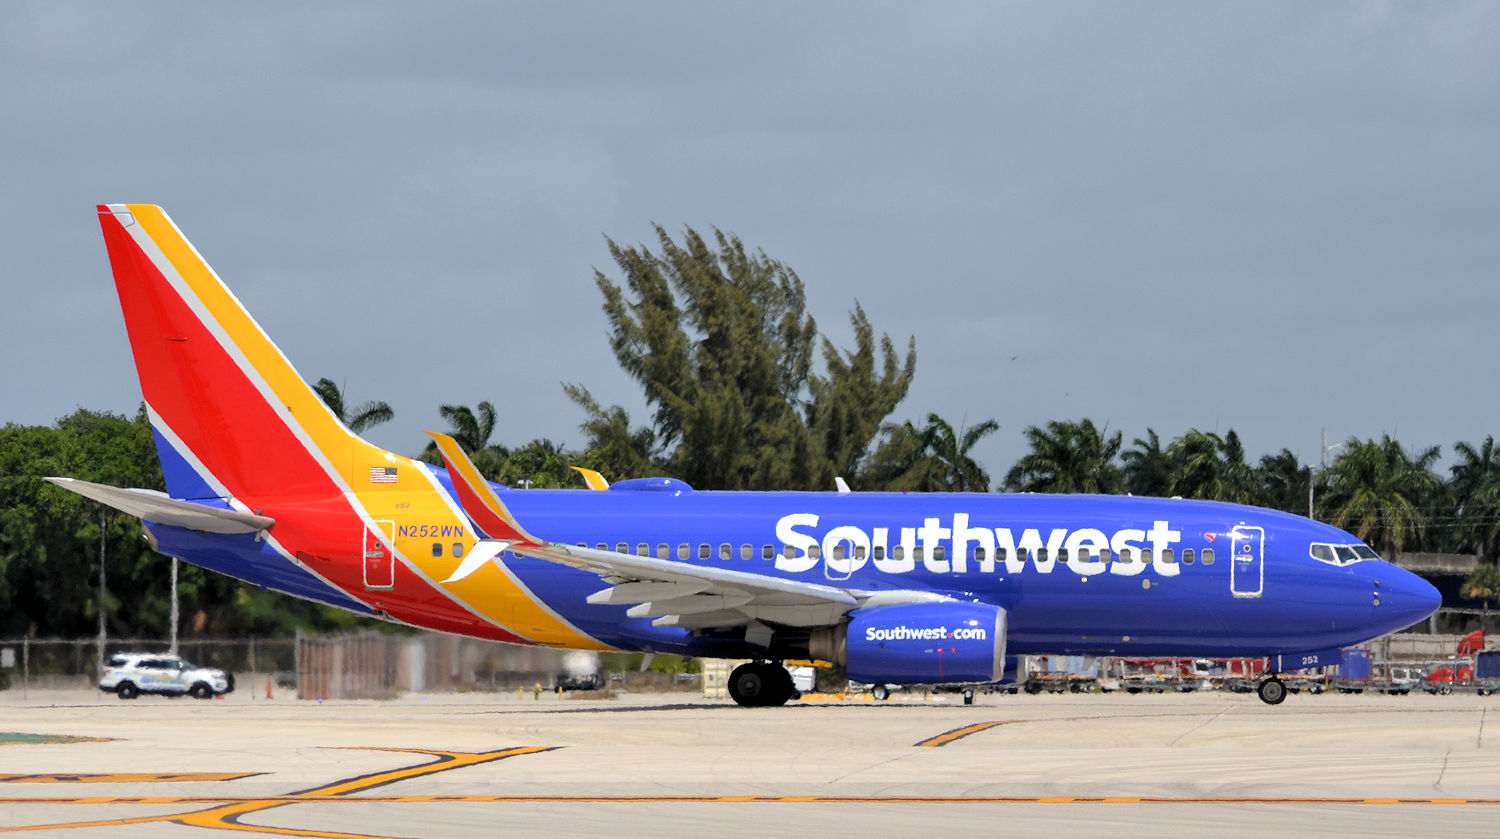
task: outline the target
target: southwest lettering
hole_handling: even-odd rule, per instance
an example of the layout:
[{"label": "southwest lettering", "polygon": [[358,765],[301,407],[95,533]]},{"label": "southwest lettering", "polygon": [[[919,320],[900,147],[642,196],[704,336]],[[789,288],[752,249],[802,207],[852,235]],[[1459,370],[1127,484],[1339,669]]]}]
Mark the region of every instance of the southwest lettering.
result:
[{"label": "southwest lettering", "polygon": [[950,631],[947,627],[915,627],[901,625],[890,627],[866,627],[865,634],[865,641],[931,640],[988,640],[988,631],[982,627],[961,627]]},{"label": "southwest lettering", "polygon": [[[870,563],[882,574],[902,574],[916,571],[919,549],[923,571],[935,574],[968,573],[971,552],[976,558],[979,573],[995,573],[999,554],[1006,574],[1025,574],[1029,564],[1036,574],[1053,574],[1059,562],[1081,577],[1101,574],[1136,577],[1148,568],[1161,577],[1179,576],[1182,568],[1172,557],[1183,533],[1165,520],[1154,520],[1149,530],[1127,527],[1110,533],[1094,527],[1043,529],[975,526],[969,513],[955,513],[947,524],[939,517],[924,517],[920,526],[862,528],[852,524],[835,524],[819,534],[820,515],[795,512],[777,520],[776,539],[791,550],[776,553],[775,568],[792,573],[809,572],[826,562],[828,572],[842,578]],[[893,529],[900,535],[896,544],[890,544]],[[407,533],[408,526],[402,526],[400,535],[418,535]]]}]

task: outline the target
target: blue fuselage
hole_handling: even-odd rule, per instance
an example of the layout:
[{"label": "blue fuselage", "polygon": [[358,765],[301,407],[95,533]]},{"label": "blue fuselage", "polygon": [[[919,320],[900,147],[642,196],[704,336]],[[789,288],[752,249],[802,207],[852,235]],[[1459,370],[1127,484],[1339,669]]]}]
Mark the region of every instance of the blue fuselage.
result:
[{"label": "blue fuselage", "polygon": [[[1001,606],[1008,615],[1008,651],[1013,654],[1252,657],[1347,646],[1408,626],[1435,611],[1440,596],[1424,579],[1374,558],[1340,565],[1313,558],[1312,545],[1359,545],[1348,532],[1298,516],[1235,504],[1116,496],[662,491],[499,490],[507,507],[540,539],[780,577],[863,592],[890,590],[928,592]],[[608,586],[597,575],[541,560],[505,554],[501,561],[536,598],[583,633],[615,648],[716,656],[743,655],[747,651],[738,640],[626,616],[626,606],[587,604],[586,596]],[[370,611],[248,536],[213,536],[153,525],[164,551],[243,579],[360,611]],[[433,469],[440,483],[451,492],[445,472]],[[435,551],[445,539],[434,533]]]}]

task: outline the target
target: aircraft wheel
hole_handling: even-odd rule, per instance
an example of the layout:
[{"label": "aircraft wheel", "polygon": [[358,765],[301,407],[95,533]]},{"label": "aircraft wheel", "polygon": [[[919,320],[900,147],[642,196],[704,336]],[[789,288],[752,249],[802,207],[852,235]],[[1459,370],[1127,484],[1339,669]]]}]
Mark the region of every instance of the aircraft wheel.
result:
[{"label": "aircraft wheel", "polygon": [[1286,697],[1287,689],[1284,683],[1273,675],[1262,680],[1259,684],[1257,690],[1258,697],[1267,704],[1274,705],[1280,704]]},{"label": "aircraft wheel", "polygon": [[872,687],[871,693],[873,698],[878,701],[884,701],[888,699],[889,695],[889,690],[887,686],[883,684],[877,684]]},{"label": "aircraft wheel", "polygon": [[728,687],[731,697],[742,707],[784,705],[796,692],[789,673],[785,668],[774,662],[752,662],[738,666],[729,676]]},{"label": "aircraft wheel", "polygon": [[737,704],[747,707],[763,704],[762,697],[767,688],[762,668],[755,663],[746,663],[737,667],[732,671],[728,680],[728,691]]},{"label": "aircraft wheel", "polygon": [[778,706],[783,705],[798,695],[790,674],[784,666],[774,662],[767,662],[762,665],[764,675],[764,679],[768,689],[761,704],[769,706]]}]

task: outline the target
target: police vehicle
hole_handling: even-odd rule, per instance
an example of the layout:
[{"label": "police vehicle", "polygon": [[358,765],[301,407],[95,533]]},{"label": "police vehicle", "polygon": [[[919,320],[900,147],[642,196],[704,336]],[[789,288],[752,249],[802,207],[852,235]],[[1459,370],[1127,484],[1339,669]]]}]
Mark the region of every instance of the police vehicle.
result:
[{"label": "police vehicle", "polygon": [[220,669],[198,667],[175,655],[148,653],[118,653],[109,659],[99,684],[101,690],[114,693],[122,699],[132,699],[143,693],[149,693],[172,696],[188,695],[202,700],[231,692],[234,688],[233,676]]}]

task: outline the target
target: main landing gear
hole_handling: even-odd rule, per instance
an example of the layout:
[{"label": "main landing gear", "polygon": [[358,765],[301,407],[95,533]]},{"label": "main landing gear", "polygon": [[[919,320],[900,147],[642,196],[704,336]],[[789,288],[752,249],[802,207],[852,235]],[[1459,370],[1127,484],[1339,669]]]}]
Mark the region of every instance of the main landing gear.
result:
[{"label": "main landing gear", "polygon": [[1257,694],[1260,699],[1267,704],[1274,705],[1280,704],[1286,698],[1287,692],[1286,686],[1274,673],[1265,677],[1258,685]]},{"label": "main landing gear", "polygon": [[728,681],[728,690],[735,702],[742,706],[779,706],[798,696],[790,675],[784,667],[777,662],[759,661],[740,665],[731,672]]}]

